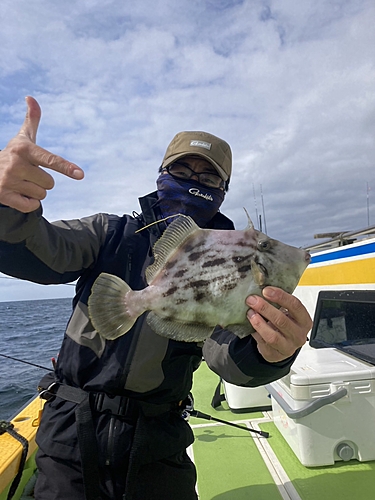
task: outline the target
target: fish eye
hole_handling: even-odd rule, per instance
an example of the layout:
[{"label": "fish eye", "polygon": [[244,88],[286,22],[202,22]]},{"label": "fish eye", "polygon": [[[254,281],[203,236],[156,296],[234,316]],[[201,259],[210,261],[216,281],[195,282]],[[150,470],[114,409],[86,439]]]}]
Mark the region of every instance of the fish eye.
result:
[{"label": "fish eye", "polygon": [[260,240],[258,243],[258,249],[261,251],[266,251],[270,249],[271,245],[269,240]]}]

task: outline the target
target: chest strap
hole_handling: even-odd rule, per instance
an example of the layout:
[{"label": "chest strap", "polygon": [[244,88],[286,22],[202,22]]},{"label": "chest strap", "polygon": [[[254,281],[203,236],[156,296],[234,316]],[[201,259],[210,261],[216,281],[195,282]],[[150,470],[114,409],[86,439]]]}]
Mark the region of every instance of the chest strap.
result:
[{"label": "chest strap", "polygon": [[83,482],[85,495],[85,500],[100,500],[99,469],[97,457],[98,457],[98,449],[93,421],[92,417],[89,394],[81,389],[57,383],[52,383],[47,390],[41,392],[40,397],[47,399],[56,396],[70,402],[76,403],[75,414],[78,440],[81,458]]},{"label": "chest strap", "polygon": [[93,411],[104,413],[110,413],[116,416],[132,418],[137,417],[140,410],[147,417],[155,417],[171,411],[182,411],[181,402],[165,403],[159,404],[142,401],[124,396],[113,396],[103,392],[85,391],[82,389],[59,383],[60,382],[54,382],[45,390],[40,393],[40,397],[47,399],[56,396],[64,400],[74,403],[78,405],[83,403],[87,397],[90,401],[90,406]]}]

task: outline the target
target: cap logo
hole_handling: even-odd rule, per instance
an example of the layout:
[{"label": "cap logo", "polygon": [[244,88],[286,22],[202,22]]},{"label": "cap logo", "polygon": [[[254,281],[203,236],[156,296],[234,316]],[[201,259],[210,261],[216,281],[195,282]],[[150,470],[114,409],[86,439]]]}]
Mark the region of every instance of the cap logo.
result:
[{"label": "cap logo", "polygon": [[204,141],[194,140],[193,139],[190,143],[190,146],[200,147],[209,150],[211,149],[212,144]]}]

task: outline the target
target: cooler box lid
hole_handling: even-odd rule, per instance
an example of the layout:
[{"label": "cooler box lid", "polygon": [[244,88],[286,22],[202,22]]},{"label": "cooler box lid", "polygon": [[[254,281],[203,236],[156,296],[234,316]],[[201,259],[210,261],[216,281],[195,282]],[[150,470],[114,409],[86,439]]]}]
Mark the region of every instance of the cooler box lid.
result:
[{"label": "cooler box lid", "polygon": [[375,379],[375,366],[366,363],[333,348],[325,349],[307,349],[302,351],[293,365],[289,376],[290,380],[290,385],[298,385],[296,386],[329,383],[337,383],[351,381]]}]

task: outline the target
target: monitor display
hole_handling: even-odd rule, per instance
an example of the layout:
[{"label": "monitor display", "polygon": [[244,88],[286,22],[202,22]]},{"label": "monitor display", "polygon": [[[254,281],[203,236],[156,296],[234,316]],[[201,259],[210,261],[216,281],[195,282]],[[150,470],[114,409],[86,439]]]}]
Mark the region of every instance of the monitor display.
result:
[{"label": "monitor display", "polygon": [[323,291],[319,292],[314,318],[314,324],[310,338],[310,345],[315,348],[333,347],[375,364],[375,290],[347,290],[345,291]]}]

